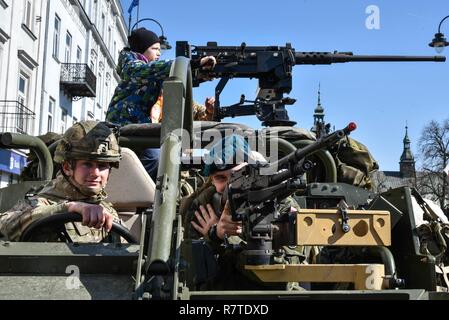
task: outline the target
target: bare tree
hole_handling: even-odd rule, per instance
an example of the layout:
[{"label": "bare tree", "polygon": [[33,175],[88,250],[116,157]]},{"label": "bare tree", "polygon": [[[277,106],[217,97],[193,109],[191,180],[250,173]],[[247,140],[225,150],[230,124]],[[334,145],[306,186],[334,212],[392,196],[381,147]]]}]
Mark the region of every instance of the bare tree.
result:
[{"label": "bare tree", "polygon": [[449,202],[448,187],[448,179],[446,175],[443,171],[449,161],[449,119],[444,119],[441,124],[434,120],[424,127],[419,142],[419,148],[422,167],[420,168],[420,172],[417,178],[417,185],[418,189],[422,194],[431,196],[440,203],[441,208],[445,208]]}]

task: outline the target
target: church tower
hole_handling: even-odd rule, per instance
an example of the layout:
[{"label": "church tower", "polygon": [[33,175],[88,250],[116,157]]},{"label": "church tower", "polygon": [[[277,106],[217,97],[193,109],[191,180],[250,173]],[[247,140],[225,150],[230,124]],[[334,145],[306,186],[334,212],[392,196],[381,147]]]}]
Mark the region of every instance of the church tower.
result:
[{"label": "church tower", "polygon": [[314,124],[311,130],[313,132],[317,135],[317,139],[318,138],[325,135],[329,133],[329,126],[326,126],[326,124],[324,120],[325,112],[324,114],[324,109],[321,104],[321,99],[320,86],[319,84],[318,95],[318,99],[317,106],[314,111]]},{"label": "church tower", "polygon": [[414,157],[411,151],[410,144],[411,142],[408,136],[408,126],[405,127],[406,131],[405,136],[403,140],[403,144],[404,146],[402,156],[401,154],[399,165],[400,163],[400,172],[402,177],[407,178],[415,178],[415,162]]}]

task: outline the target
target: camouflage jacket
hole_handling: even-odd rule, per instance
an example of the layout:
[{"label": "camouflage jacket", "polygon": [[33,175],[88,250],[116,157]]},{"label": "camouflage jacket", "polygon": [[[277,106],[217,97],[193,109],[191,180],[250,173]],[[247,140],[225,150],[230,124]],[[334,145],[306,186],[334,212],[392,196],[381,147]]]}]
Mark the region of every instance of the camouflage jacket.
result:
[{"label": "camouflage jacket", "polygon": [[[106,120],[117,124],[124,125],[135,123],[151,123],[150,113],[151,109],[156,103],[162,91],[162,83],[169,75],[173,60],[163,60],[150,62],[141,54],[133,52],[126,47],[120,54],[117,71],[121,78],[120,82],[115,90],[113,97],[109,105],[106,116]],[[202,105],[194,103],[194,120],[211,120],[209,115],[206,114],[206,108]]]},{"label": "camouflage jacket", "polygon": [[[205,242],[209,251],[215,257],[216,265],[206,267],[216,271],[208,271],[212,274],[206,274],[207,278],[202,275],[195,274],[195,285],[197,290],[262,290],[267,288],[264,284],[254,280],[250,274],[244,271],[241,251],[232,249],[234,246],[226,246],[217,243],[206,237]],[[185,239],[198,239],[202,236],[192,227],[190,222],[196,218],[194,212],[198,209],[200,205],[205,205],[212,202],[217,191],[213,185],[208,185],[199,192],[190,196],[190,205],[186,197],[184,209],[186,210],[180,213],[185,215],[184,218]],[[281,264],[300,263],[304,260],[306,252],[304,247],[296,247],[281,246],[286,254],[282,257],[275,257],[273,262]],[[290,212],[291,208],[300,209],[298,204],[292,197],[288,197],[279,203],[278,209],[281,214]],[[246,246],[246,243],[240,236],[230,236],[226,239],[229,245],[240,245],[242,248]],[[281,283],[270,284],[272,290],[285,290],[286,284]],[[295,288],[299,286],[297,283],[288,283],[287,288]],[[194,272],[201,272],[202,268],[198,268]],[[198,267],[194,264],[193,268]]]},{"label": "camouflage jacket", "polygon": [[[37,194],[21,201],[8,211],[4,213],[0,213],[0,233],[7,237],[11,241],[18,241],[23,231],[33,222],[39,219],[58,213],[67,213],[66,203],[70,201],[77,201],[100,205],[116,217],[118,222],[118,213],[113,209],[111,204],[105,201],[106,195],[104,192],[94,197],[87,197],[79,192],[60,172],[57,177],[48,184]],[[87,227],[78,222],[73,223],[67,223],[65,226],[69,235],[74,242],[99,242],[104,239],[107,235],[105,231]],[[42,241],[53,241],[58,239],[52,234],[46,234],[42,236]]]},{"label": "camouflage jacket", "polygon": [[[189,239],[197,239],[202,238],[198,231],[195,230],[191,224],[191,220],[197,222],[194,212],[197,211],[199,212],[199,208],[202,204],[205,208],[207,204],[212,204],[214,196],[216,192],[215,186],[214,186],[208,181],[210,185],[207,186],[198,193],[195,193],[189,196],[191,198],[185,200],[186,205],[181,209],[181,213],[184,217],[183,216],[183,221],[185,232],[185,238]],[[300,207],[299,204],[291,197],[287,197],[280,202],[278,209],[280,214],[284,214],[289,212],[292,207],[299,211]],[[243,240],[237,236],[230,236],[227,241],[232,244],[239,244]],[[217,216],[220,217],[221,213],[216,211]]]}]

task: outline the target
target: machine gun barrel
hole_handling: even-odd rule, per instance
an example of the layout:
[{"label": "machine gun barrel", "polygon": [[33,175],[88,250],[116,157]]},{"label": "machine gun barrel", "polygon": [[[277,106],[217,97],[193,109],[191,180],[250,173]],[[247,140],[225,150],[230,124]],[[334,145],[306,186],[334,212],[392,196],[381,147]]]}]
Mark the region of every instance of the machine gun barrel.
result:
[{"label": "machine gun barrel", "polygon": [[338,63],[355,62],[382,62],[415,61],[425,61],[442,62],[446,61],[446,56],[408,56],[386,55],[353,55],[352,52],[337,52],[333,53],[329,52],[295,52],[295,60],[296,64],[310,65]]},{"label": "machine gun barrel", "polygon": [[[339,140],[347,135],[356,129],[356,124],[352,122],[347,126],[343,129],[334,132],[324,137],[316,142],[301,149],[295,151],[276,162],[272,164],[270,169],[274,170],[280,168],[288,163],[297,163],[306,157],[321,149],[331,145],[335,143]],[[270,177],[270,185],[274,185],[282,182],[289,178],[296,176],[298,174],[295,170],[291,171],[287,170],[288,171],[283,171]],[[303,168],[297,168],[300,170]]]}]

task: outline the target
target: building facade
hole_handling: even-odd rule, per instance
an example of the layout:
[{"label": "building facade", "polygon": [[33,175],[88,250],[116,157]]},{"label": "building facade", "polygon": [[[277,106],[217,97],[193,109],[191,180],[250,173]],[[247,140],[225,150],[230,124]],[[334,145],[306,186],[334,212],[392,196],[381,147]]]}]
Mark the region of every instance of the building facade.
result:
[{"label": "building facade", "polygon": [[[123,15],[123,10],[119,0],[0,0],[0,132],[26,133],[32,135],[42,135],[49,131],[59,133],[63,132],[74,123],[80,120],[104,120],[107,107],[120,78],[115,70],[119,52],[127,43],[127,28]],[[17,180],[17,175],[26,163],[24,153],[19,150],[4,150],[0,150],[0,187]]]},{"label": "building facade", "polygon": [[399,165],[399,171],[377,171],[372,174],[372,178],[374,186],[374,191],[379,192],[384,192],[388,190],[405,186],[416,187],[417,173],[415,169],[415,161],[410,145],[412,144],[408,135],[408,128],[406,125],[405,130],[405,135],[403,141],[403,151],[400,158]]}]

